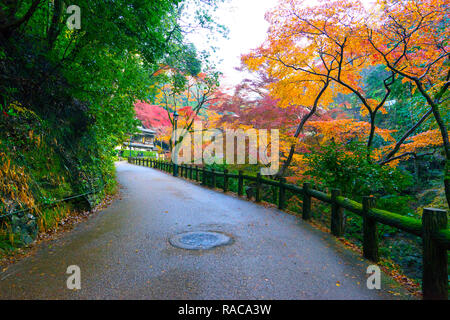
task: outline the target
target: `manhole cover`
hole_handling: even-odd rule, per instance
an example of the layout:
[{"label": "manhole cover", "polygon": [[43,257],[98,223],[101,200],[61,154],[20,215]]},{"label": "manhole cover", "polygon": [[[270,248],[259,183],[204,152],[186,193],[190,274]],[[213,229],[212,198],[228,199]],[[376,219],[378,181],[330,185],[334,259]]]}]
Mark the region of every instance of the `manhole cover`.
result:
[{"label": "manhole cover", "polygon": [[231,242],[231,238],[221,233],[215,232],[188,232],[181,234],[177,235],[171,238],[169,241],[173,246],[184,249],[195,250],[205,250],[213,248],[219,246],[228,244]]}]

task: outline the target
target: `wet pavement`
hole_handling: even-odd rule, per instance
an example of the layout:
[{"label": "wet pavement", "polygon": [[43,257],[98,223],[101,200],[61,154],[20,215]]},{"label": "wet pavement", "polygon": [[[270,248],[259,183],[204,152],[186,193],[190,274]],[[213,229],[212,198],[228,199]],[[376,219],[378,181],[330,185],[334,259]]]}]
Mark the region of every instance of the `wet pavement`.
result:
[{"label": "wet pavement", "polygon": [[[330,235],[317,230],[298,217],[199,186],[156,170],[121,162],[117,164],[118,180],[122,186],[121,195],[112,205],[56,240],[42,244],[35,254],[11,266],[5,271],[0,273],[0,299],[347,299],[403,299],[408,298],[402,289],[387,276],[382,275],[381,290],[369,290],[366,285],[368,262],[355,253],[345,248]],[[218,232],[233,238],[230,243],[207,250],[187,250],[172,246],[168,240],[177,235],[196,231]],[[67,290],[66,281],[69,276],[66,271],[69,265],[78,265],[81,271],[81,290]]]}]

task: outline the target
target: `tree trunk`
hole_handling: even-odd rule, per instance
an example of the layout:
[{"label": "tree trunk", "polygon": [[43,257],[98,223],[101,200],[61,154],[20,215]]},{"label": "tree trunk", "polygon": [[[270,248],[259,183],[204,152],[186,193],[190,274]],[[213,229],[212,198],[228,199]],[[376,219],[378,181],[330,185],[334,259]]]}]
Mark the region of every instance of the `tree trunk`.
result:
[{"label": "tree trunk", "polygon": [[[316,97],[312,108],[309,113],[305,115],[302,119],[295,132],[294,137],[297,138],[303,130],[305,124],[315,113],[317,109],[318,103],[321,97],[326,90],[329,84],[329,80],[327,80],[324,84],[322,88]],[[296,142],[291,145],[290,151],[288,157],[284,163],[282,167],[274,177],[278,179],[284,176],[287,170],[287,169],[292,161],[293,156],[295,152]]]}]

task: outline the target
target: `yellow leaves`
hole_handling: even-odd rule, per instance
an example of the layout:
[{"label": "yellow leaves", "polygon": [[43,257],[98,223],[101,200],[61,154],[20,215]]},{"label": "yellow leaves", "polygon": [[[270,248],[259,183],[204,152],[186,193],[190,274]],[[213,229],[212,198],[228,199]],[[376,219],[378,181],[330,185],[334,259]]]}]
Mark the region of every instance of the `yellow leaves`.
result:
[{"label": "yellow leaves", "polygon": [[254,71],[258,69],[264,62],[267,59],[263,57],[263,56],[252,53],[253,54],[243,55],[241,56],[241,60],[249,69],[250,70]]},{"label": "yellow leaves", "polygon": [[366,101],[369,107],[368,107],[365,105],[361,105],[360,110],[360,115],[363,117],[365,117],[369,115],[369,109],[372,113],[373,112],[376,110],[378,111],[376,112],[381,112],[383,114],[387,114],[388,112],[385,108],[384,106],[379,107],[380,101],[379,101],[375,99],[367,99]]},{"label": "yellow leaves", "polygon": [[403,83],[401,84],[404,84],[408,82],[413,83],[411,82],[413,81],[408,78],[404,77],[401,82]]},{"label": "yellow leaves", "polygon": [[37,115],[31,110],[24,107],[23,106],[20,102],[16,101],[15,101],[11,103],[7,109],[12,109],[16,112],[23,115],[28,114],[33,115],[31,116],[37,117]]},{"label": "yellow leaves", "polygon": [[[383,9],[383,15],[392,19],[381,20],[378,27],[373,34],[372,40],[375,45],[385,56],[391,65],[395,64],[397,69],[402,71],[402,73],[412,77],[420,77],[423,83],[434,83],[436,80],[444,78],[448,70],[445,66],[446,60],[440,58],[449,50],[441,45],[448,39],[448,32],[444,31],[448,29],[448,18],[450,11],[447,1],[425,0],[418,1],[414,0],[390,2]],[[403,30],[410,30],[407,35],[403,33]],[[403,83],[411,81],[404,77]],[[391,46],[385,46],[390,42]]]},{"label": "yellow leaves", "polygon": [[16,204],[20,207],[34,208],[34,199],[28,187],[29,183],[29,178],[25,173],[23,168],[13,166],[10,160],[5,153],[0,153],[0,202],[9,212]]},{"label": "yellow leaves", "polygon": [[[440,132],[437,128],[433,130],[429,130],[418,134],[407,139],[403,145],[402,145],[397,153],[399,155],[405,153],[416,153],[423,149],[427,149],[440,146],[444,143]],[[388,152],[393,149],[395,144],[385,147],[385,152]],[[395,160],[397,161],[391,161],[394,163],[389,165],[395,165],[401,160]],[[405,156],[402,160],[406,160],[412,156]]]},{"label": "yellow leaves", "polygon": [[366,106],[362,105],[360,109],[360,115],[363,117],[365,117],[369,115],[369,111]]},{"label": "yellow leaves", "polygon": [[383,114],[387,114],[389,112],[383,107],[382,107],[378,110]]},{"label": "yellow leaves", "polygon": [[294,154],[293,157],[293,162],[297,164],[301,164],[306,163],[306,157],[302,154]]},{"label": "yellow leaves", "polygon": [[[370,131],[370,123],[362,121],[357,121],[353,119],[336,119],[338,120],[324,121],[312,121],[307,124],[307,126],[313,128],[316,132],[322,136],[323,142],[329,141],[333,138],[336,142],[343,142],[352,138],[356,138],[365,139],[368,135]],[[379,128],[375,128],[375,133],[382,137],[386,141],[394,141],[394,140],[391,134],[394,130],[383,129]]]},{"label": "yellow leaves", "polygon": [[[361,77],[358,72],[371,64],[368,42],[363,39],[366,34],[364,8],[359,2],[348,0],[314,5],[309,7],[302,3],[285,0],[280,2],[279,6],[267,15],[268,20],[271,25],[267,40],[264,44],[247,55],[242,56],[242,60],[250,71],[259,70],[264,71],[269,77],[278,80],[269,87],[272,97],[280,100],[280,108],[286,108],[292,105],[312,106],[316,97],[323,87],[329,73],[334,79],[339,78],[353,86],[358,86]],[[332,98],[339,93],[351,93],[346,86],[339,85],[328,88],[319,101],[321,107],[327,106],[332,102]],[[341,64],[340,68],[337,67],[338,61],[352,61]],[[345,49],[341,52],[341,43],[344,43]],[[346,55],[341,58],[340,54]]]}]

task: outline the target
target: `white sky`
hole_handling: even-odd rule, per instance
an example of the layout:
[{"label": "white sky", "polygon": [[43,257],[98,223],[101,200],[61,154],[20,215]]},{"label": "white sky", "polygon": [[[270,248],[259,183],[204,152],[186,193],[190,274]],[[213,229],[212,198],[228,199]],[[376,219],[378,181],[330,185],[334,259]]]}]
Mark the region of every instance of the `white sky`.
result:
[{"label": "white sky", "polygon": [[205,34],[201,33],[192,34],[188,36],[189,40],[193,42],[199,50],[207,50],[212,45],[217,47],[216,53],[212,53],[211,60],[215,62],[217,69],[223,73],[224,77],[221,83],[225,86],[233,86],[239,83],[245,77],[242,73],[233,69],[240,66],[240,56],[261,45],[265,39],[269,25],[264,18],[265,13],[277,5],[278,0],[229,0],[220,5],[215,15],[218,23],[226,26],[229,30],[229,35],[228,39],[220,38],[212,43],[208,43],[206,39]]},{"label": "white sky", "polygon": [[[208,43],[205,33],[199,32],[189,35],[188,38],[200,50],[208,50],[212,45],[218,48],[216,53],[212,53],[211,60],[215,62],[217,69],[223,73],[224,77],[221,82],[224,87],[232,87],[245,78],[246,74],[234,69],[240,66],[240,56],[261,45],[265,41],[269,25],[264,18],[265,13],[278,5],[278,0],[226,0],[219,7],[215,14],[215,18],[217,22],[226,26],[229,30],[229,39],[219,38],[212,43]],[[308,6],[318,2],[315,0],[304,1]],[[367,4],[373,2],[373,0],[363,0],[362,2]]]}]

